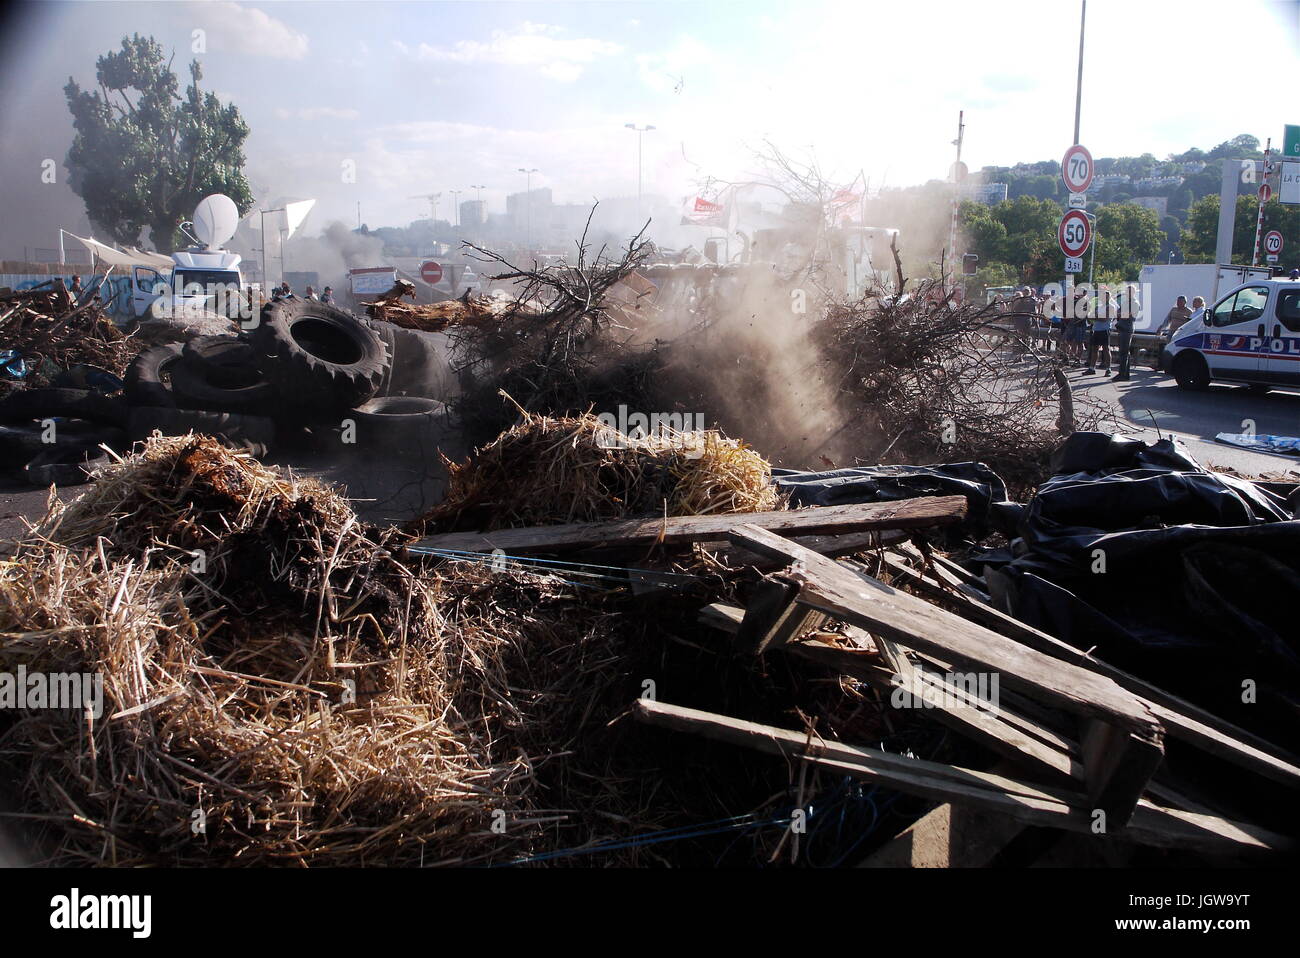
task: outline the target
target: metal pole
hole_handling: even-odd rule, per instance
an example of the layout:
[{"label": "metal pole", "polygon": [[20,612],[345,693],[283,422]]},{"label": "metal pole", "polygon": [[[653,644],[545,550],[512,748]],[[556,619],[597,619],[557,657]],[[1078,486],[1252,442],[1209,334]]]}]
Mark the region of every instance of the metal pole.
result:
[{"label": "metal pole", "polygon": [[[1260,246],[1264,216],[1265,203],[1262,194],[1257,190],[1257,219],[1251,263],[1252,268],[1258,265]],[[1265,188],[1271,168],[1270,156],[1271,150],[1271,136],[1266,142],[1266,147],[1264,154],[1262,177],[1260,191]],[[1234,220],[1235,218],[1235,203],[1234,205]]]},{"label": "metal pole", "polygon": [[955,261],[955,254],[959,205],[961,152],[964,135],[964,111],[959,111],[959,119],[958,136],[954,142],[956,146],[956,161],[953,171],[953,178],[954,182],[948,250],[948,265],[951,270]]},{"label": "metal pole", "polygon": [[269,283],[269,279],[267,271],[266,246],[265,227],[265,209],[260,212],[260,217],[263,277],[262,278],[264,292],[268,287]]},{"label": "metal pole", "polygon": [[643,208],[642,195],[642,168],[643,142],[644,130],[638,130],[638,212]]},{"label": "metal pole", "polygon": [[1086,17],[1086,0],[1082,0],[1081,9],[1081,17],[1079,47],[1078,70],[1076,90],[1076,105],[1074,129],[1074,143],[1079,144],[1080,138],[1081,94],[1082,86],[1084,55],[1084,41]]}]

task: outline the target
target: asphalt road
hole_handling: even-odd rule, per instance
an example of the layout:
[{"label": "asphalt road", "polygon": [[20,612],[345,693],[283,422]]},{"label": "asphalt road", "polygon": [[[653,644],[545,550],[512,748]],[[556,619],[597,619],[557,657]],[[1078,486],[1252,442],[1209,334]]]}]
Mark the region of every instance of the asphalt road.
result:
[{"label": "asphalt road", "polygon": [[1105,402],[1131,428],[1125,431],[1150,441],[1168,434],[1182,439],[1197,460],[1207,467],[1228,467],[1247,475],[1292,474],[1300,478],[1300,457],[1259,453],[1214,441],[1215,434],[1247,432],[1247,420],[1253,420],[1255,434],[1300,436],[1300,391],[1275,390],[1262,396],[1249,393],[1244,387],[1216,384],[1203,394],[1180,389],[1171,377],[1146,367],[1132,368],[1130,381],[1118,383],[1099,374],[1086,377],[1078,368],[1067,371],[1076,394],[1091,395]]}]

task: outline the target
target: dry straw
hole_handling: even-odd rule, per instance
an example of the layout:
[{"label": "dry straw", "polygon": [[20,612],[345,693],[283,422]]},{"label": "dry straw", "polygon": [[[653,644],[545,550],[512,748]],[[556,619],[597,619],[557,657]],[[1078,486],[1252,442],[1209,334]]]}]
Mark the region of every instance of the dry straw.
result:
[{"label": "dry straw", "polygon": [[521,420],[462,464],[448,463],[450,478],[445,500],[416,522],[416,527],[431,532],[605,520],[642,515],[678,516],[768,511],[782,506],[771,480],[770,464],[742,441],[727,438],[716,432],[657,432],[644,437],[627,437],[592,415],[555,418],[521,411]]}]

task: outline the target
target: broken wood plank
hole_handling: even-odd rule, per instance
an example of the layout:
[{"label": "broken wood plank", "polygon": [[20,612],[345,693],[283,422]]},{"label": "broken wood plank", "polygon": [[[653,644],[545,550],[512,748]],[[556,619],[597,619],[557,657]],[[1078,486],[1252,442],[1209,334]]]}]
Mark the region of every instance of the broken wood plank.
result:
[{"label": "broken wood plank", "polygon": [[1081,743],[1081,754],[1089,798],[1100,808],[1114,811],[1116,817],[1112,824],[1125,824],[1147,788],[1151,778],[1163,759],[1163,749],[1112,725],[1092,720],[1087,723]]},{"label": "broken wood plank", "polygon": [[[1094,808],[1084,795],[1044,787],[998,775],[897,756],[880,750],[817,739],[811,740],[803,733],[640,698],[632,706],[633,716],[642,721],[776,754],[786,759],[807,762],[897,790],[941,801],[960,801],[1001,812],[1027,822],[1094,835]],[[1105,828],[1104,835],[1164,847],[1193,848],[1211,851],[1287,851],[1295,848],[1295,840],[1252,825],[1160,807],[1141,801],[1127,826]]]},{"label": "broken wood plank", "polygon": [[915,498],[896,502],[859,504],[723,516],[689,516],[505,529],[488,532],[449,533],[425,537],[411,544],[411,549],[435,549],[462,552],[490,552],[498,548],[508,554],[565,551],[615,546],[628,547],[662,544],[679,544],[725,538],[736,525],[746,524],[788,535],[842,534],[879,529],[911,529],[959,523],[966,515],[966,501],[963,496]]},{"label": "broken wood plank", "polygon": [[1137,696],[1125,691],[1105,677],[1045,655],[972,622],[804,548],[768,530],[752,525],[741,525],[730,534],[747,547],[782,556],[792,563],[785,576],[801,586],[801,599],[810,606],[920,651],[931,651],[949,659],[962,668],[997,670],[1003,682],[1036,694],[1067,711],[1108,721],[1158,744],[1161,734],[1160,724]]},{"label": "broken wood plank", "polygon": [[1163,724],[1169,736],[1192,744],[1231,763],[1292,787],[1300,787],[1300,759],[1276,745],[1144,680],[1097,658],[996,608],[945,589],[913,569],[909,580],[930,594],[942,595],[959,603],[964,613],[973,620],[1024,645],[1107,678],[1146,701],[1153,713]]},{"label": "broken wood plank", "polygon": [[[831,556],[842,556],[877,550],[882,547],[906,542],[914,533],[910,531],[891,529],[884,529],[838,535],[800,536],[790,537],[796,542],[821,554]],[[749,550],[726,541],[705,541],[698,543],[698,547],[710,553],[717,559],[729,565],[749,565],[761,568],[783,564],[754,554]]]}]

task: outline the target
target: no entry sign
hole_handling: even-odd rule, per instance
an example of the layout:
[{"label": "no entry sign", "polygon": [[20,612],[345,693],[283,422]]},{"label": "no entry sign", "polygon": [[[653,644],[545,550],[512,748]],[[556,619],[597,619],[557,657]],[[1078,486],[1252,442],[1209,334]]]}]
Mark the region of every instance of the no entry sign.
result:
[{"label": "no entry sign", "polygon": [[443,268],[439,263],[431,261],[427,261],[422,264],[420,272],[422,280],[431,285],[434,285],[440,282],[443,276]]},{"label": "no entry sign", "polygon": [[1080,210],[1069,210],[1063,215],[1058,228],[1058,242],[1061,250],[1066,257],[1081,257],[1088,248],[1091,240],[1091,225],[1086,214]]},{"label": "no entry sign", "polygon": [[1094,177],[1094,169],[1093,160],[1089,151],[1080,144],[1076,144],[1068,149],[1062,160],[1062,178],[1068,190],[1072,193],[1082,193],[1086,192]]}]

